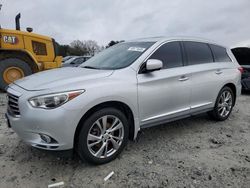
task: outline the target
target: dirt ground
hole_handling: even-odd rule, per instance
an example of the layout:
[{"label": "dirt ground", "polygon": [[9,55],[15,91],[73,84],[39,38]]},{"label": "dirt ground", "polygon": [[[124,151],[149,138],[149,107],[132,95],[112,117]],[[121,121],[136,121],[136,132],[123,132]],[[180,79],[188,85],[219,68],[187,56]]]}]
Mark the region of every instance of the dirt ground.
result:
[{"label": "dirt ground", "polygon": [[[4,117],[6,109],[6,99],[5,94],[0,94],[0,188],[31,187],[46,187],[50,184],[63,181],[65,183],[64,187],[188,187],[246,187],[250,188],[250,92],[239,97],[236,105],[229,119],[224,122],[216,122],[210,120],[206,114],[171,123],[164,125],[143,130],[137,142],[130,141],[127,147],[117,159],[111,163],[99,166],[94,166],[81,161],[77,158],[71,159],[62,159],[31,147],[24,144],[11,129],[7,128]],[[114,170],[114,175],[106,182],[102,179]]]}]

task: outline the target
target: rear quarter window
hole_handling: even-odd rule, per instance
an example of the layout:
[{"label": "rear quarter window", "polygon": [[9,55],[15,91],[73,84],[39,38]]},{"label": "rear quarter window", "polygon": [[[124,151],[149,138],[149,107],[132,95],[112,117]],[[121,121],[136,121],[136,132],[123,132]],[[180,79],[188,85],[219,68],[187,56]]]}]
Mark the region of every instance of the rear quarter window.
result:
[{"label": "rear quarter window", "polygon": [[210,44],[210,46],[214,56],[215,62],[230,62],[232,61],[228,54],[227,55],[227,51],[226,48],[216,45]]}]

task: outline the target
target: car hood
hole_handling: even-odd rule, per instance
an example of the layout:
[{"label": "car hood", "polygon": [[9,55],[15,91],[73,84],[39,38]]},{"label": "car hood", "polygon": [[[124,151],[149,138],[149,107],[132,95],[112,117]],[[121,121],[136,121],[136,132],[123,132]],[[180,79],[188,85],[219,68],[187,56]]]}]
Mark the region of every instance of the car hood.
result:
[{"label": "car hood", "polygon": [[82,81],[90,80],[95,79],[107,77],[112,74],[113,70],[99,70],[89,69],[77,67],[69,67],[67,68],[63,68],[55,69],[37,73],[30,76],[25,77],[22,79],[15,81],[14,84],[27,90],[40,90],[49,89],[66,85],[71,84],[78,83]]}]

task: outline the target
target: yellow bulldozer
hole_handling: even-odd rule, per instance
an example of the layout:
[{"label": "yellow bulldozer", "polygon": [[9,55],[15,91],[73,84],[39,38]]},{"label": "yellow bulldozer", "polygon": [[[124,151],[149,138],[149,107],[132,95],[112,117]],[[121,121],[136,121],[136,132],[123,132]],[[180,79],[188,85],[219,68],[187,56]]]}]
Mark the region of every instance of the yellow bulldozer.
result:
[{"label": "yellow bulldozer", "polygon": [[19,12],[15,19],[16,23],[16,30],[4,29],[0,27],[0,89],[5,90],[6,86],[16,80],[36,72],[61,67],[62,58],[59,54],[59,47],[57,42],[52,38],[38,34],[32,33],[33,28],[26,28],[26,31],[20,31],[20,18],[21,16]]}]

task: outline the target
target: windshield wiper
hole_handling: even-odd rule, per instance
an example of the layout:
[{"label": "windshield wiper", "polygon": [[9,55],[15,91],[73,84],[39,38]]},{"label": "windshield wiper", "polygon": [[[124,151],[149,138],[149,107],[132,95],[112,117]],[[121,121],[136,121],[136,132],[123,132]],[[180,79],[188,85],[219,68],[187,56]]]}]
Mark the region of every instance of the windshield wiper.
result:
[{"label": "windshield wiper", "polygon": [[89,66],[83,66],[82,68],[94,69],[98,69],[100,68]]}]

